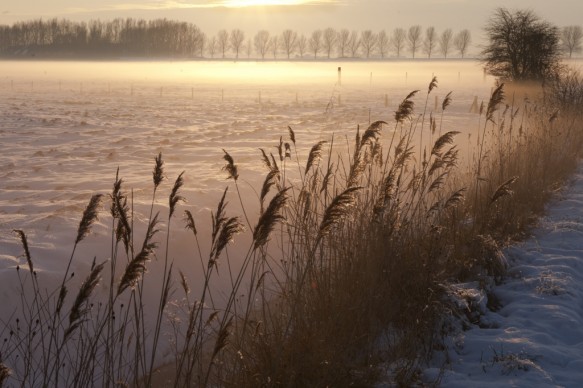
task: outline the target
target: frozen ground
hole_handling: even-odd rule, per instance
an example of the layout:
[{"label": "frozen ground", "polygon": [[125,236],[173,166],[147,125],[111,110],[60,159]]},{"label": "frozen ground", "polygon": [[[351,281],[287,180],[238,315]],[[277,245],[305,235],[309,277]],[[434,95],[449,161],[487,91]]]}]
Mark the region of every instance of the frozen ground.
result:
[{"label": "frozen ground", "polygon": [[[136,224],[143,229],[152,193],[151,176],[156,153],[163,152],[168,181],[160,192],[154,208],[165,212],[169,190],[177,175],[185,169],[185,184],[182,192],[188,202],[180,206],[179,213],[187,207],[196,216],[202,241],[208,233],[209,217],[225,187],[230,185],[228,215],[242,215],[232,184],[221,171],[223,148],[230,152],[239,166],[241,189],[253,219],[256,188],[266,172],[261,164],[259,146],[272,153],[289,125],[295,130],[302,164],[312,143],[335,136],[346,144],[353,139],[356,125],[366,126],[370,120],[391,120],[397,105],[411,90],[422,89],[415,103],[420,114],[432,75],[438,76],[439,86],[431,95],[428,110],[433,110],[435,96],[441,101],[447,92],[453,91],[453,103],[444,116],[443,129],[463,131],[457,140],[463,148],[477,127],[477,116],[467,112],[475,96],[487,100],[493,80],[485,79],[474,62],[409,63],[371,63],[343,64],[342,86],[337,84],[336,63],[299,64],[291,70],[281,64],[245,65],[235,78],[229,64],[219,63],[222,73],[203,73],[210,64],[164,63],[86,63],[0,62],[0,240],[0,317],[8,317],[18,288],[15,267],[25,265],[23,250],[12,229],[23,229],[28,235],[32,258],[41,283],[48,288],[60,280],[72,248],[82,211],[93,193],[110,193],[118,166],[126,191],[133,190]],[[505,306],[497,312],[489,312],[482,302],[482,324],[490,329],[472,329],[452,338],[450,352],[452,363],[441,380],[445,386],[555,385],[574,386],[583,378],[583,327],[582,322],[583,278],[581,256],[583,249],[583,171],[573,189],[544,219],[536,238],[507,252],[513,262],[512,278],[494,291]],[[91,236],[82,242],[72,270],[86,273],[94,256],[99,262],[109,258],[110,236],[107,204]],[[173,223],[171,256],[195,286],[199,267],[180,216]],[[235,259],[240,245],[230,247],[230,255]],[[152,261],[149,276],[154,276],[157,263]],[[437,369],[429,369],[426,376],[437,375]]]},{"label": "frozen ground", "polygon": [[[511,264],[508,278],[500,285],[493,288],[492,293],[498,301],[487,306],[485,295],[477,290],[473,284],[460,285],[457,291],[478,308],[479,322],[447,339],[450,363],[446,365],[440,386],[448,387],[583,387],[583,169],[582,165],[577,173],[570,187],[549,205],[547,213],[530,239],[504,251]],[[436,367],[425,372],[427,379],[433,379],[440,374]]]},{"label": "frozen ground", "polygon": [[[27,233],[36,270],[60,274],[69,255],[82,212],[92,193],[110,193],[118,166],[126,191],[132,189],[138,229],[148,214],[152,188],[151,177],[155,156],[162,151],[168,180],[159,193],[156,205],[163,219],[170,187],[180,172],[185,170],[185,182],[182,193],[188,201],[178,211],[188,208],[196,216],[204,243],[212,211],[229,182],[222,171],[224,148],[232,155],[239,168],[241,190],[251,217],[256,214],[257,190],[266,172],[260,160],[260,147],[274,154],[281,135],[287,142],[288,124],[296,133],[300,162],[304,165],[309,148],[318,140],[330,140],[333,134],[339,147],[345,147],[353,139],[357,125],[366,126],[370,120],[392,121],[393,112],[404,97],[413,89],[422,89],[416,101],[419,114],[425,102],[427,87],[433,75],[438,77],[439,85],[430,96],[428,113],[452,90],[453,102],[443,118],[443,130],[460,130],[470,134],[477,125],[477,116],[468,112],[474,97],[488,99],[493,80],[485,78],[474,61],[397,63],[286,63],[128,62],[0,62],[0,141],[2,145],[0,156],[0,281],[13,276],[14,266],[24,263],[21,246],[12,229],[22,229]],[[75,263],[83,273],[95,255],[98,261],[109,257],[109,220],[106,207],[93,235],[81,244]],[[195,276],[199,266],[192,266],[192,242],[187,237],[179,216],[174,225],[171,255],[188,277]],[[228,212],[232,215],[243,214],[231,186]],[[337,65],[342,65],[342,85],[338,84]],[[459,136],[462,145],[469,138]]]}]

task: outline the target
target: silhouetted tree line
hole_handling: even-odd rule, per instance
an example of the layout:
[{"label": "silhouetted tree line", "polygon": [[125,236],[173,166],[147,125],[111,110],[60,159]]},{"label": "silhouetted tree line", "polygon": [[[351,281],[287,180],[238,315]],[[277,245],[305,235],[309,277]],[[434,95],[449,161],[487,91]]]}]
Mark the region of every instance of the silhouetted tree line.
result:
[{"label": "silhouetted tree line", "polygon": [[[16,23],[11,26],[0,25],[0,56],[65,56],[74,57],[139,56],[150,57],[171,56],[175,57],[240,58],[331,58],[383,58],[390,57],[431,58],[438,57],[447,58],[453,55],[463,58],[468,54],[472,41],[471,32],[465,28],[455,33],[451,28],[438,32],[433,26],[423,29],[419,24],[406,28],[396,28],[392,31],[351,31],[347,29],[336,30],[332,28],[318,29],[307,35],[288,29],[277,35],[265,30],[258,31],[253,38],[247,38],[241,29],[221,30],[215,35],[208,37],[194,24],[163,19],[146,21],[128,18],[109,21],[74,22],[65,19],[37,20]],[[569,56],[580,51],[583,35],[579,26],[569,26],[562,30],[561,39],[562,47]]]},{"label": "silhouetted tree line", "polygon": [[75,22],[64,19],[38,20],[14,23],[12,26],[0,25],[0,52],[4,55],[12,55],[75,56],[195,56],[203,54],[205,34],[196,26],[190,23],[160,19],[147,21],[128,18],[109,21],[93,20],[89,22]]}]

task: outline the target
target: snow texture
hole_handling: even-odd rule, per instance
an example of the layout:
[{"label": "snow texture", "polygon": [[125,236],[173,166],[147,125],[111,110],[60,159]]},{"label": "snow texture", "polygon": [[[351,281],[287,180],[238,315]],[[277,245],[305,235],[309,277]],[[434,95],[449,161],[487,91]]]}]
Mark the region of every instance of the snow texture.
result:
[{"label": "snow texture", "polygon": [[[501,285],[493,287],[490,297],[498,299],[499,309],[489,309],[486,305],[486,295],[470,285],[460,285],[464,292],[477,301],[474,308],[480,313],[479,323],[464,331],[460,331],[447,339],[449,360],[441,379],[442,387],[583,387],[583,166],[575,176],[572,184],[558,199],[549,206],[548,211],[531,238],[521,244],[508,248],[505,253],[511,264],[507,279]],[[440,368],[431,368],[425,371],[424,377],[429,381],[439,377]]]}]

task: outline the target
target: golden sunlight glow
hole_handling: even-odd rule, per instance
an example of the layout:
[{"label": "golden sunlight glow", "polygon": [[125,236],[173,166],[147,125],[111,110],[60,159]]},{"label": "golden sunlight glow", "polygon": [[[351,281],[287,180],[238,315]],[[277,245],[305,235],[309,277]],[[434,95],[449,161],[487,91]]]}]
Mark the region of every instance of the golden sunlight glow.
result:
[{"label": "golden sunlight glow", "polygon": [[297,5],[306,3],[310,0],[225,0],[223,5],[229,7],[237,7],[260,6],[265,6],[288,5]]}]

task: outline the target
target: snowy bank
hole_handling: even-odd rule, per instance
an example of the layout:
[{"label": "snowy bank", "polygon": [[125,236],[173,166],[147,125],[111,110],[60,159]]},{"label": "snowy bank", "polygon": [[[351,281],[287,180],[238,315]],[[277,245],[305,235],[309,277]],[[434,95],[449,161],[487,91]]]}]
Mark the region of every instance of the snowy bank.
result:
[{"label": "snowy bank", "polygon": [[[547,213],[531,237],[525,242],[509,248],[505,252],[511,266],[507,278],[501,285],[494,287],[487,307],[486,296],[475,289],[465,289],[466,294],[474,293],[479,312],[478,322],[468,329],[457,333],[447,339],[448,355],[449,359],[441,378],[441,387],[499,387],[504,386],[523,387],[583,387],[583,165],[575,175],[572,184],[549,207]],[[439,378],[440,367],[425,370],[424,377],[429,381]]]}]

